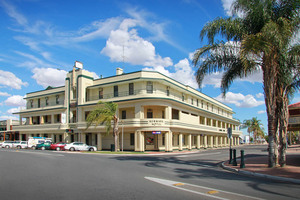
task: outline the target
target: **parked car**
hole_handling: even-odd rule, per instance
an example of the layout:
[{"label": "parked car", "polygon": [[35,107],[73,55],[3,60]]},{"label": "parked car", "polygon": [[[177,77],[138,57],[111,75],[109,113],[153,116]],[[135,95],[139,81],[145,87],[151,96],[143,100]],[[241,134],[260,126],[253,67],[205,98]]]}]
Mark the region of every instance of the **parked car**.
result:
[{"label": "parked car", "polygon": [[55,144],[53,142],[50,146],[50,149],[53,150],[60,151],[61,150],[65,150],[65,145],[68,143],[64,142],[59,142]]},{"label": "parked car", "polygon": [[28,148],[28,146],[27,141],[15,141],[15,143],[13,143],[12,147],[15,148],[21,149]]},{"label": "parked car", "polygon": [[12,148],[13,147],[13,143],[15,143],[15,141],[3,141],[1,145],[2,148]]},{"label": "parked car", "polygon": [[51,145],[51,142],[43,142],[41,143],[36,145],[35,149],[39,149],[44,150],[46,149],[49,150]]},{"label": "parked car", "polygon": [[28,148],[30,148],[35,149],[38,143],[39,144],[46,142],[50,142],[50,143],[52,142],[52,138],[40,137],[29,137],[28,142]]},{"label": "parked car", "polygon": [[97,148],[94,146],[90,146],[84,143],[80,142],[72,142],[74,143],[66,144],[65,146],[65,150],[76,151],[97,151]]}]

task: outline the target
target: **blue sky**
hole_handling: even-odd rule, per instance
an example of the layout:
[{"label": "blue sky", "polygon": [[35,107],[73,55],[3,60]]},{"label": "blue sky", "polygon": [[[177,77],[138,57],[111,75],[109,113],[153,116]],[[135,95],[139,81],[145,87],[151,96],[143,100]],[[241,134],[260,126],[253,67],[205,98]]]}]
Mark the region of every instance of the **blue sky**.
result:
[{"label": "blue sky", "polygon": [[[13,113],[25,106],[24,97],[27,93],[44,89],[48,86],[63,86],[66,73],[71,70],[76,60],[81,61],[85,69],[94,73],[95,78],[101,76],[106,77],[114,75],[117,67],[122,67],[125,72],[130,72],[149,69],[158,71],[187,85],[198,88],[194,75],[195,69],[191,63],[191,56],[196,49],[206,44],[205,39],[202,43],[199,38],[199,34],[205,23],[219,17],[226,17],[230,15],[230,7],[232,0],[142,0],[63,0],[0,0],[0,38],[1,42],[0,49],[0,121],[8,118],[19,119]],[[215,98],[229,106],[235,111],[234,118],[241,121],[255,117],[261,120],[267,130],[267,120],[265,108],[261,73],[257,73],[245,79],[235,81],[227,94],[226,99],[222,99],[220,93],[220,79],[222,74],[214,74],[206,77],[201,90],[205,94]],[[293,103],[300,101],[300,96],[298,92],[292,102]]]}]

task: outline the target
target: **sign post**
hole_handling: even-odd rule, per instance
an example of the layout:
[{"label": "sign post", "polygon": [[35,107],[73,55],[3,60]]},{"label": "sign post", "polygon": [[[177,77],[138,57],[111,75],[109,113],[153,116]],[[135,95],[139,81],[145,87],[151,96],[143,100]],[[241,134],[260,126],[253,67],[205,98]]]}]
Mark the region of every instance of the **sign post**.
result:
[{"label": "sign post", "polygon": [[229,153],[229,164],[232,164],[232,152],[231,143],[232,133],[232,129],[230,126],[227,130],[227,134],[229,139],[230,146]]}]

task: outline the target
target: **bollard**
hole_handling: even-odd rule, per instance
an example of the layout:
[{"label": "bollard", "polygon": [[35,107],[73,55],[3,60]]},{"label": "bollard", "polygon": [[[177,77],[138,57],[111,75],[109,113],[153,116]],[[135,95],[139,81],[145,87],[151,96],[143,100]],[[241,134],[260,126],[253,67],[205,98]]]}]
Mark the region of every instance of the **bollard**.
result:
[{"label": "bollard", "polygon": [[240,168],[245,168],[244,155],[244,150],[241,150],[241,159]]},{"label": "bollard", "polygon": [[236,155],[236,149],[234,149],[233,152],[233,163],[232,161],[233,166],[237,166]]},{"label": "bollard", "polygon": [[232,164],[232,149],[230,147],[229,151],[230,149],[229,154],[229,164]]}]

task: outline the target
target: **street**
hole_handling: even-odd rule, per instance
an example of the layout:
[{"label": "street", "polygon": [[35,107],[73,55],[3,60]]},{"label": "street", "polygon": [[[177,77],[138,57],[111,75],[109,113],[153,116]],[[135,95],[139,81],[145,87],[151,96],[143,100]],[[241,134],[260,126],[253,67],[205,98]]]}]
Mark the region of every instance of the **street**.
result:
[{"label": "street", "polygon": [[[178,154],[173,153],[148,155],[144,154],[121,155],[81,153],[30,150],[0,149],[0,196],[1,200],[12,199],[130,199],[273,199],[299,199],[300,191],[300,185],[278,182],[260,178],[239,175],[219,168],[220,161],[228,160],[228,148],[218,149],[202,150],[196,153]],[[258,145],[236,147],[238,153],[240,149],[245,149],[245,154],[258,156],[266,153],[267,146]]]}]

